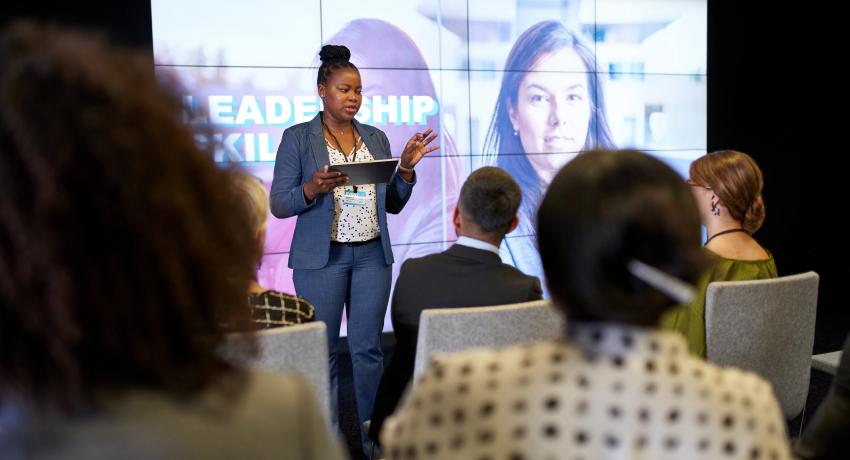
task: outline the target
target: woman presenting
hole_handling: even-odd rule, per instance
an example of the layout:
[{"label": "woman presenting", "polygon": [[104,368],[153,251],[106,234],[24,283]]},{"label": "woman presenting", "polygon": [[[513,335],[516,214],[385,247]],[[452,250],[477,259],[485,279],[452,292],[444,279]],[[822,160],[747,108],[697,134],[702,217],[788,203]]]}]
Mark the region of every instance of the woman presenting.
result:
[{"label": "woman presenting", "polygon": [[349,347],[351,352],[358,417],[360,423],[370,418],[378,383],[382,372],[382,355],[380,338],[391,286],[391,266],[394,260],[387,228],[387,213],[399,213],[410,198],[415,181],[414,168],[424,155],[440,148],[428,145],[436,138],[431,129],[413,135],[404,146],[398,169],[388,183],[353,186],[346,185],[347,177],[327,169],[331,165],[391,158],[391,151],[387,137],[381,130],[354,120],[362,101],[360,72],[350,60],[350,51],[344,46],[324,45],[320,53],[321,63],[317,78],[318,93],[325,109],[309,122],[295,125],[284,131],[277,154],[270,197],[272,214],[279,218],[298,216],[288,261],[297,293],[315,306],[316,318],[328,326],[332,408],[334,422],[338,422],[336,353],[343,307],[347,310]]}]

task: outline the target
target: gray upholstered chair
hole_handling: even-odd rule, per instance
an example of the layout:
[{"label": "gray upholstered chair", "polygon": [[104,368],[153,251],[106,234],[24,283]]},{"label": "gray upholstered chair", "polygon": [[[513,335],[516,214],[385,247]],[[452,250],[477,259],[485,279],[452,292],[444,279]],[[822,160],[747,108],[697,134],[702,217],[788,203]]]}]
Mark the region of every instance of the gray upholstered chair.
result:
[{"label": "gray upholstered chair", "polygon": [[814,355],[812,357],[812,366],[813,368],[827,373],[831,375],[835,375],[842,357],[842,349],[837,351]]},{"label": "gray upholstered chair", "polygon": [[[293,372],[302,374],[312,387],[326,420],[330,423],[330,394],[327,339],[326,324],[319,321],[297,325],[261,330],[256,332],[257,342],[260,349],[258,355],[248,366],[256,369],[274,372]],[[239,334],[235,334],[231,337],[230,346],[238,346]],[[231,355],[225,350],[224,356]]]},{"label": "gray upholstered chair", "polygon": [[454,352],[479,347],[502,347],[516,344],[547,340],[561,336],[564,330],[565,321],[561,313],[554,308],[548,300],[542,300],[501,306],[427,309],[421,313],[415,360],[414,379],[425,371],[428,359],[434,352]]},{"label": "gray upholstered chair", "polygon": [[785,417],[790,420],[796,417],[804,408],[809,385],[811,357],[813,346],[819,276],[814,271],[801,274],[766,280],[710,283],[707,288],[705,311],[707,359],[722,366],[732,366],[752,371],[760,375],[771,383]]}]

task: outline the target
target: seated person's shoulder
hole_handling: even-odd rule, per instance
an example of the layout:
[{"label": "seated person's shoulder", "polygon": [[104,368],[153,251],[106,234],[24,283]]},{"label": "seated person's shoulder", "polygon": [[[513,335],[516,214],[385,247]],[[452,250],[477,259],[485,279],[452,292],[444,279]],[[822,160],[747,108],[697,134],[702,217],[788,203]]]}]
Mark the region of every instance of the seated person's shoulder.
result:
[{"label": "seated person's shoulder", "polygon": [[526,287],[542,296],[541,282],[537,277],[526,274],[517,268],[511,265],[503,263],[502,266],[502,270],[516,283]]},{"label": "seated person's shoulder", "polygon": [[295,295],[269,289],[262,292],[249,294],[249,300],[252,305],[263,305],[267,303],[270,305],[279,306],[301,304],[310,304],[307,300],[302,297]]},{"label": "seated person's shoulder", "polygon": [[523,279],[529,282],[535,282],[539,284],[539,279],[535,276],[526,274],[517,268],[508,264],[504,264],[505,268],[506,267],[519,278]]},{"label": "seated person's shoulder", "polygon": [[283,404],[295,404],[308,395],[312,396],[312,390],[303,376],[299,374],[289,374],[258,371],[246,371],[245,377],[246,381],[246,391],[262,398],[274,399]]},{"label": "seated person's shoulder", "polygon": [[737,413],[755,417],[763,423],[775,424],[784,420],[777,400],[771,385],[761,377],[752,372],[730,367],[722,368],[709,363],[694,359],[696,364],[691,368],[700,383],[707,389],[709,397],[720,404],[714,406],[718,411],[731,410]]},{"label": "seated person's shoulder", "polygon": [[423,256],[406,259],[403,263],[401,269],[414,269],[422,266],[423,265],[440,259],[441,253],[436,253],[428,254]]},{"label": "seated person's shoulder", "polygon": [[721,258],[725,259],[743,261],[765,261],[771,258],[771,254],[753,239],[748,237],[743,240],[724,240],[713,242],[710,247],[711,251]]},{"label": "seated person's shoulder", "polygon": [[259,458],[268,456],[272,443],[279,443],[300,458],[343,458],[338,451],[338,447],[328,435],[322,413],[315,393],[305,378],[297,374],[283,374],[254,371],[244,371],[244,384],[235,395],[228,393],[226,387],[219,400],[230,404],[231,409],[227,413],[226,418],[229,426],[238,427],[239,439],[261,443],[256,448],[257,453],[246,453],[246,458],[250,457]]},{"label": "seated person's shoulder", "polygon": [[225,377],[205,391],[203,397],[198,400],[205,412],[227,408],[227,412],[233,420],[241,422],[248,426],[259,423],[263,424],[284,414],[312,413],[318,410],[316,396],[305,378],[298,374],[287,374],[245,370]]},{"label": "seated person's shoulder", "polygon": [[436,353],[429,361],[424,380],[428,380],[428,375],[443,374],[454,377],[460,380],[467,380],[471,383],[484,386],[486,380],[482,377],[497,375],[502,379],[509,378],[511,374],[524,375],[533,372],[535,365],[545,367],[554,354],[572,353],[572,351],[566,350],[556,341],[543,341],[499,348],[481,347],[454,353]]},{"label": "seated person's shoulder", "polygon": [[252,310],[252,320],[257,323],[261,323],[267,327],[283,326],[310,322],[315,320],[315,310],[312,304],[302,297],[272,290],[267,290],[259,293],[249,293],[248,302]]},{"label": "seated person's shoulder", "polygon": [[118,421],[142,421],[147,424],[156,423],[155,431],[180,432],[192,426],[210,426],[216,422],[210,418],[210,414],[226,415],[235,424],[245,423],[247,427],[258,426],[270,419],[299,410],[305,406],[304,401],[313,402],[307,397],[314,397],[308,385],[300,375],[271,373],[237,370],[220,376],[189,397],[181,395],[172,395],[143,388],[128,391],[110,403],[105,419],[116,425]]},{"label": "seated person's shoulder", "polygon": [[406,259],[402,264],[400,270],[400,275],[424,272],[430,272],[432,266],[440,264],[445,262],[445,256],[443,252],[438,252],[419,257]]}]

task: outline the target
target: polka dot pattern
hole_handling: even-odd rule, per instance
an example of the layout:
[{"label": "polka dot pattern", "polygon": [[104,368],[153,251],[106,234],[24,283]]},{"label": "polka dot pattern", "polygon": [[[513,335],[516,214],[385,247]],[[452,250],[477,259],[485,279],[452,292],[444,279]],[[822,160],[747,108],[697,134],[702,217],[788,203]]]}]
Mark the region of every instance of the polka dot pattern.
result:
[{"label": "polka dot pattern", "polygon": [[382,438],[388,458],[493,459],[582,459],[634,458],[730,460],[758,458],[790,459],[782,416],[769,385],[755,375],[732,369],[720,369],[686,353],[685,341],[677,335],[640,328],[571,324],[569,339],[497,350],[477,350],[449,356],[438,356],[393,417],[386,422]]}]

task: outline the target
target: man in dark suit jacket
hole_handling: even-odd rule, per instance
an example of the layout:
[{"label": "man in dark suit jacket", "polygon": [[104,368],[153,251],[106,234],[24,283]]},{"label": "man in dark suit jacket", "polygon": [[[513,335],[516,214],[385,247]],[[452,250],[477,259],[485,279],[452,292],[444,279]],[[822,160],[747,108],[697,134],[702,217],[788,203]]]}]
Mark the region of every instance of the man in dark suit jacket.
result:
[{"label": "man in dark suit jacket", "polygon": [[499,245],[506,234],[515,229],[519,222],[517,214],[521,199],[521,191],[513,178],[501,168],[483,167],[472,173],[462,187],[458,207],[454,210],[453,220],[458,238],[457,242],[444,252],[404,261],[398,276],[391,306],[391,314],[396,340],[395,351],[380,383],[369,432],[370,438],[377,442],[385,418],[394,411],[413,373],[420,313],[427,308],[488,306],[538,300],[543,297],[539,279],[524,274],[512,266],[502,263],[499,253]]}]

